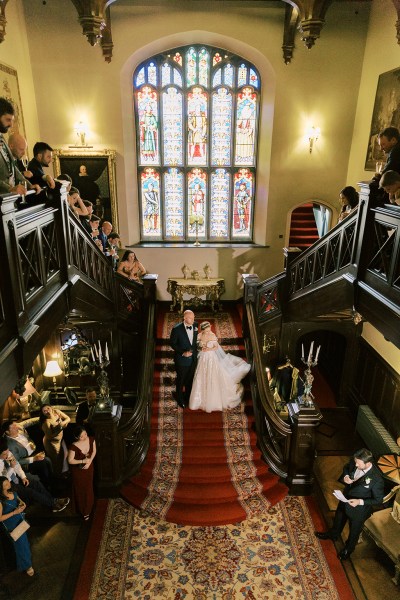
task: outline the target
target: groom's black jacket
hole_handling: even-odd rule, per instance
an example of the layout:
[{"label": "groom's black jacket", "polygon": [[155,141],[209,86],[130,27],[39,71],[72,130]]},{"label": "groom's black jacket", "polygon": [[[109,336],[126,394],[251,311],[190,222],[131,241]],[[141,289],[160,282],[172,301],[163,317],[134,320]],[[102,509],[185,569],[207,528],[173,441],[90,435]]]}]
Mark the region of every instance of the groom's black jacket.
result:
[{"label": "groom's black jacket", "polygon": [[[186,366],[188,367],[197,362],[197,342],[198,326],[197,322],[193,322],[193,342],[191,345],[187,332],[185,323],[181,322],[173,327],[170,338],[170,344],[174,351],[174,361],[177,366]],[[183,352],[191,351],[193,356],[187,357],[183,356]]]}]

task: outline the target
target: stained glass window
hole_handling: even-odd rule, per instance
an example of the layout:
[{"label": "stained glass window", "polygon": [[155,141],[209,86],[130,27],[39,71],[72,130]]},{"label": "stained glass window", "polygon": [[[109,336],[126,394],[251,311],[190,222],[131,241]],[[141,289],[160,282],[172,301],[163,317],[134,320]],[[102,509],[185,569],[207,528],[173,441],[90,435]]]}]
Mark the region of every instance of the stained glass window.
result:
[{"label": "stained glass window", "polygon": [[193,44],[189,46],[177,48],[150,58],[140,64],[133,75],[133,89],[136,121],[141,237],[143,241],[185,241],[192,243],[197,237],[202,241],[219,242],[252,241],[254,204],[256,181],[256,156],[261,80],[255,67],[242,58],[219,48]]}]

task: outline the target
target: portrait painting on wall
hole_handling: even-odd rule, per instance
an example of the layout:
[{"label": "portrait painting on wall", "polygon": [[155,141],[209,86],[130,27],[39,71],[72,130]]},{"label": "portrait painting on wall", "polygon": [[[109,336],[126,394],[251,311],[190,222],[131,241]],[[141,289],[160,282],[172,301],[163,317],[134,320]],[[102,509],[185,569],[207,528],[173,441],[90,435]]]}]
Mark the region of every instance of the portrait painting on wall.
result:
[{"label": "portrait painting on wall", "polygon": [[25,137],[25,130],[22,107],[17,71],[13,68],[7,65],[0,63],[0,74],[1,78],[0,89],[0,96],[10,101],[14,107],[15,110],[13,127],[9,130],[8,134],[15,133],[19,133]]},{"label": "portrait painting on wall", "polygon": [[380,131],[387,127],[395,127],[400,130],[400,69],[397,69],[384,73],[379,76],[374,106],[371,123],[371,127],[368,142],[365,170],[376,171],[377,167],[376,163],[385,160],[385,155],[381,150],[377,139]]},{"label": "portrait painting on wall", "polygon": [[73,186],[77,188],[82,199],[92,202],[94,206],[94,212],[102,220],[106,220],[112,223],[114,231],[118,231],[118,213],[116,191],[115,166],[115,151],[111,150],[98,151],[87,151],[81,152],[77,151],[55,150],[53,154],[54,168],[55,175],[66,174],[72,178]]}]

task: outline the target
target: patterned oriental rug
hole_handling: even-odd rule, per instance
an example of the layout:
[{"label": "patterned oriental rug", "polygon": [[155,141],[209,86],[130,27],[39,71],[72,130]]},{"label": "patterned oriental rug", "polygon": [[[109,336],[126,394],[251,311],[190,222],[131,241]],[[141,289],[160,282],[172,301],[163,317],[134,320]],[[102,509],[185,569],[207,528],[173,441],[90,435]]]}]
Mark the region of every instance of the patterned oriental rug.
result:
[{"label": "patterned oriental rug", "polygon": [[[173,397],[175,374],[173,362],[173,352],[168,343],[170,331],[179,318],[175,313],[165,313],[160,315],[158,326],[157,369],[155,374],[152,413],[151,446],[146,461],[138,475],[134,477],[123,487],[121,494],[126,500],[149,516],[180,524],[210,526],[236,523],[258,515],[263,515],[286,495],[287,489],[268,469],[257,447],[250,393],[247,388],[243,403],[230,411],[208,413],[179,408]],[[196,314],[197,322],[209,320],[225,351],[245,356],[239,315],[235,307],[229,312]]]},{"label": "patterned oriental rug", "polygon": [[[142,514],[122,499],[111,499],[104,511],[105,500],[98,503],[83,565],[74,600],[155,600],[263,600],[280,598],[302,600],[350,600],[354,598],[339,561],[334,556],[332,573],[329,568],[320,544],[314,535],[314,527],[305,498],[288,496],[269,510],[265,515],[247,520],[235,525],[208,527],[193,527],[173,524]],[[101,522],[104,527],[100,542]],[[90,557],[97,554],[95,563]],[[333,542],[327,542],[334,549]],[[92,563],[92,570],[86,567]]]}]

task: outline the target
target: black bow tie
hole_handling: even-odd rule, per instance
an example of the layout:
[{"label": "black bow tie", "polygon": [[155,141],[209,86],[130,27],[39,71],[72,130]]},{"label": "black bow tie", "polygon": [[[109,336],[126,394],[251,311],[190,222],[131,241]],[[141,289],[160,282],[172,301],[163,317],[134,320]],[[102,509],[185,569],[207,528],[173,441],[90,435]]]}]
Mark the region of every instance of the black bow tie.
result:
[{"label": "black bow tie", "polygon": [[192,326],[186,326],[186,329],[191,330],[192,328]]}]

